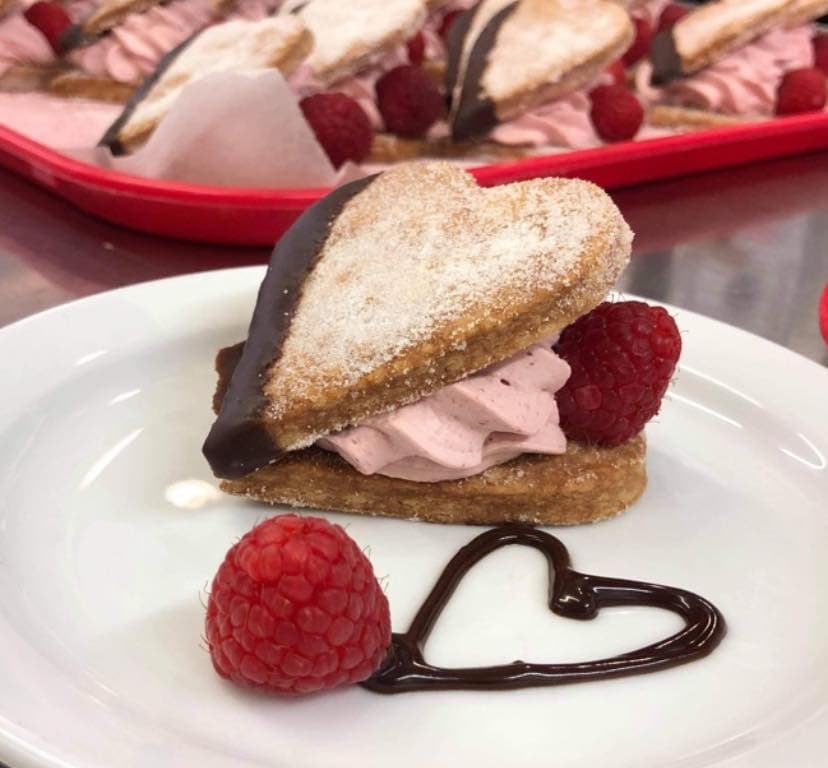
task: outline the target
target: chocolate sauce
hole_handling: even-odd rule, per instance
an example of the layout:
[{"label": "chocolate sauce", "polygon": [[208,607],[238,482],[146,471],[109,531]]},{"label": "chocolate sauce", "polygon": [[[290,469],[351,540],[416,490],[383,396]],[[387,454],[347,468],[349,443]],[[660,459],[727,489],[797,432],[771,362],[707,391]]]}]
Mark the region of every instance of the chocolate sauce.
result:
[{"label": "chocolate sauce", "polygon": [[677,49],[673,29],[669,28],[660,32],[653,38],[650,48],[650,57],[652,65],[651,86],[662,86],[673,80],[684,76],[681,59]]},{"label": "chocolate sauce", "polygon": [[453,141],[463,141],[483,135],[496,126],[498,122],[493,101],[484,95],[481,81],[487,65],[489,55],[495,44],[498,33],[503,24],[518,6],[518,2],[513,2],[497,13],[486,25],[474,43],[469,56],[457,107],[451,119],[451,136]]},{"label": "chocolate sauce", "polygon": [[482,4],[482,0],[479,1],[474,6],[457,17],[451,25],[446,43],[447,60],[444,81],[446,105],[450,110],[458,78],[466,37],[476,15]]},{"label": "chocolate sauce", "polygon": [[181,53],[197,38],[200,33],[196,33],[170,51],[161,58],[156,69],[133,94],[127,102],[122,112],[106,131],[98,143],[99,146],[107,146],[115,156],[126,154],[126,149],[120,141],[119,134],[121,130],[130,118],[140,103]]},{"label": "chocolate sauce", "polygon": [[276,245],[259,292],[247,339],[222,402],[221,409],[203,446],[203,452],[215,474],[224,478],[235,478],[243,476],[278,459],[283,453],[267,429],[260,415],[268,402],[262,391],[266,372],[279,356],[307,276],[311,272],[327,238],[334,220],[348,201],[368,186],[374,177],[370,176],[339,187],[304,212]]},{"label": "chocolate sauce", "polygon": [[[569,555],[561,540],[543,531],[523,525],[506,525],[484,532],[460,549],[448,564],[405,633],[394,633],[388,656],[377,672],[361,685],[373,691],[388,694],[420,690],[468,689],[487,690],[557,685],[652,672],[692,661],[713,652],[726,632],[725,621],[718,609],[704,598],[681,589],[640,582],[579,573],[571,568]],[[450,669],[430,665],[424,659],[423,648],[443,609],[467,571],[480,560],[498,548],[514,544],[532,547],[544,554],[549,564],[549,606],[553,613],[566,618],[584,620],[594,618],[603,607],[638,605],[670,610],[685,619],[685,628],[666,639],[631,652],[588,662],[548,664],[518,661],[498,666]]]}]

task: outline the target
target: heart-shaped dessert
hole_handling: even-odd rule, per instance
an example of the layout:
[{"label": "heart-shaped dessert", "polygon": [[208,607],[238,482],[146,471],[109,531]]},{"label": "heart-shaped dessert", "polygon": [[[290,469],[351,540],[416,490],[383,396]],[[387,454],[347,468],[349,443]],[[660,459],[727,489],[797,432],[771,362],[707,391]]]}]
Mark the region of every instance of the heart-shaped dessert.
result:
[{"label": "heart-shaped dessert", "polygon": [[600,188],[581,180],[541,179],[486,189],[480,188],[470,174],[448,163],[401,165],[376,177],[343,186],[306,212],[278,243],[258,298],[247,341],[204,451],[221,477],[238,477],[269,463],[281,453],[306,447],[322,436],[426,396],[485,367],[503,361],[560,330],[600,302],[628,260],[632,234],[614,204]]},{"label": "heart-shaped dessert", "polygon": [[[406,632],[393,634],[391,649],[383,665],[362,685],[377,693],[398,693],[416,690],[462,689],[492,690],[566,684],[650,672],[689,662],[709,654],[716,648],[726,631],[724,618],[715,606],[703,597],[681,589],[642,582],[579,573],[571,568],[569,554],[561,541],[546,532],[525,526],[509,525],[486,531],[464,546],[449,562]],[[562,617],[582,620],[594,618],[604,607],[637,605],[660,608],[674,612],[684,619],[686,627],[664,640],[624,654],[586,662],[552,664],[517,661],[499,666],[454,669],[432,666],[424,660],[423,648],[445,605],[468,570],[493,550],[513,544],[534,547],[546,557],[550,568],[549,606],[552,612]]]},{"label": "heart-shaped dessert", "polygon": [[314,48],[306,63],[310,75],[324,87],[356,72],[385,53],[402,44],[419,29],[428,14],[426,0],[362,0],[356,3],[344,3],[339,0],[301,0],[282,9],[281,13],[294,13],[306,24],[314,39]]},{"label": "heart-shaped dessert", "polygon": [[537,106],[555,100],[588,84],[627,49],[633,38],[633,28],[626,10],[610,0],[589,0],[582,2],[567,0],[519,0],[509,3],[499,0],[483,0],[463,16],[451,31],[445,87],[452,100],[450,120],[453,139],[460,140],[485,134],[498,123],[515,117]]}]

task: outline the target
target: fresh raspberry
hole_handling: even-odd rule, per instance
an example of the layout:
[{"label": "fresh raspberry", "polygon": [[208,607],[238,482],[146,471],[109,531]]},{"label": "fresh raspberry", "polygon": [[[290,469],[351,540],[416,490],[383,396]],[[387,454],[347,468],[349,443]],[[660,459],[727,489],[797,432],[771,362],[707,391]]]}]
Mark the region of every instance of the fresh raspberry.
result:
[{"label": "fresh raspberry", "polygon": [[622,57],[624,64],[629,67],[636,63],[648,54],[653,34],[653,30],[650,24],[646,19],[638,17],[631,17],[635,27],[635,38],[633,42]]},{"label": "fresh raspberry", "polygon": [[615,85],[626,85],[626,70],[622,60],[618,59],[606,70],[607,74],[611,76],[612,80]]},{"label": "fresh raspberry", "polygon": [[650,306],[643,302],[628,301],[602,304],[564,329],[554,349],[571,367],[570,379],[556,395],[562,430],[570,439],[609,446],[620,444],[637,434],[658,411],[662,398],[674,371],[681,349],[681,339],[674,320],[663,308]]},{"label": "fresh raspberry", "polygon": [[590,93],[591,101],[591,107],[590,116],[597,133],[607,142],[630,140],[635,136],[643,122],[644,112],[640,103],[634,94],[623,85],[604,85],[595,89]]},{"label": "fresh raspberry", "polygon": [[777,91],[776,115],[787,115],[818,111],[824,107],[826,102],[826,76],[821,69],[815,67],[790,70],[784,75]]},{"label": "fresh raspberry", "polygon": [[380,666],[390,643],[390,617],[387,599],[378,583],[368,559],[340,527],[319,518],[283,515],[259,523],[229,550],[212,583],[206,615],[206,636],[214,667],[220,676],[242,685],[287,694],[301,694],[365,680]]},{"label": "fresh raspberry", "polygon": [[821,333],[827,345],[828,343],[828,283],[825,283],[819,305],[819,321]]},{"label": "fresh raspberry", "polygon": [[822,34],[814,37],[813,41],[814,57],[815,66],[828,75],[828,35]]},{"label": "fresh raspberry", "polygon": [[433,79],[428,73],[417,67],[408,65],[394,68],[381,77],[376,84],[377,106],[389,131],[402,136],[416,136],[425,132],[441,115],[443,108],[443,99]]},{"label": "fresh raspberry", "polygon": [[425,55],[425,40],[422,32],[418,32],[406,42],[407,53],[409,62],[413,65],[422,65]]},{"label": "fresh raspberry", "polygon": [[59,3],[45,0],[40,0],[25,10],[24,15],[27,21],[38,29],[44,36],[55,53],[59,55],[63,53],[64,48],[62,42],[63,34],[73,25],[66,11]]},{"label": "fresh raspberry", "polygon": [[373,139],[373,131],[369,118],[355,100],[342,93],[322,93],[302,99],[300,106],[317,139],[325,151],[334,167],[339,168],[345,161],[361,162],[369,155]]},{"label": "fresh raspberry", "polygon": [[674,3],[670,3],[663,10],[659,18],[657,26],[657,32],[661,32],[665,29],[671,28],[678,21],[689,12],[690,8]]},{"label": "fresh raspberry", "polygon": [[443,40],[447,40],[452,26],[454,22],[464,11],[456,10],[448,13],[444,16],[438,30],[438,34]]}]

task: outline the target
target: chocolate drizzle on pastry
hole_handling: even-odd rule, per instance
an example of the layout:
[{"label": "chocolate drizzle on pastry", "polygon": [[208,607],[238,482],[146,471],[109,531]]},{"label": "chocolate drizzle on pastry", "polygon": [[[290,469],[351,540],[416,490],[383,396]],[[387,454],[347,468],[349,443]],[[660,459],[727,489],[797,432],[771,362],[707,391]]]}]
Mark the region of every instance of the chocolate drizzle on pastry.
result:
[{"label": "chocolate drizzle on pastry", "polygon": [[[579,573],[571,568],[569,554],[561,541],[544,531],[521,525],[506,525],[485,532],[460,549],[448,564],[405,633],[394,633],[388,656],[378,671],[361,685],[375,692],[398,693],[419,690],[469,689],[478,690],[508,689],[567,684],[651,672],[689,662],[709,654],[716,648],[726,632],[725,621],[718,609],[703,597],[678,588]],[[559,616],[582,620],[594,618],[603,607],[638,605],[670,610],[685,619],[685,628],[666,639],[634,651],[603,659],[577,663],[542,664],[519,661],[498,666],[450,669],[430,665],[424,659],[423,648],[443,609],[467,571],[480,560],[498,548],[514,544],[533,547],[546,557],[550,569],[549,608]]]},{"label": "chocolate drizzle on pastry", "polygon": [[494,15],[481,32],[470,51],[456,110],[451,120],[451,136],[454,141],[462,141],[483,135],[496,126],[499,122],[496,114],[494,102],[484,95],[481,81],[487,65],[489,56],[494,46],[500,29],[504,23],[517,8],[519,2],[513,2]]},{"label": "chocolate drizzle on pastry", "polygon": [[127,148],[121,143],[120,132],[129,120],[141,102],[176,59],[198,36],[201,32],[197,32],[171,50],[161,58],[155,70],[134,93],[127,102],[122,112],[105,132],[97,145],[108,147],[114,156],[122,155],[127,153]]},{"label": "chocolate drizzle on pastry", "polygon": [[665,85],[671,81],[684,76],[681,59],[677,49],[673,29],[669,28],[657,34],[651,42],[650,55],[652,66],[651,85],[656,86]]},{"label": "chocolate drizzle on pastry", "polygon": [[465,41],[476,14],[482,4],[482,0],[455,19],[450,28],[446,44],[446,69],[444,78],[445,96],[447,106],[450,110],[460,70]]},{"label": "chocolate drizzle on pastry", "polygon": [[224,478],[238,478],[274,461],[282,455],[281,449],[265,427],[262,416],[267,400],[262,390],[266,373],[279,356],[307,277],[312,270],[329,234],[332,224],[348,201],[368,186],[375,177],[371,176],[339,187],[307,210],[283,236],[274,249],[265,278],[260,288],[246,343],[239,357],[239,346],[225,350],[229,357],[238,357],[238,363],[223,399],[220,412],[203,446],[203,452],[215,474]]}]

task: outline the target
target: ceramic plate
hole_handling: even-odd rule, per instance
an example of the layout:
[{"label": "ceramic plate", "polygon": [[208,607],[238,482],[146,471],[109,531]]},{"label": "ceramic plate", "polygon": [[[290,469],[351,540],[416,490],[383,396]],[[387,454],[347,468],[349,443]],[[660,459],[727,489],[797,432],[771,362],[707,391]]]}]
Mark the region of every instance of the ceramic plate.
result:
[{"label": "ceramic plate", "polygon": [[[325,766],[452,766],[661,767],[823,765],[828,742],[828,605],[822,593],[828,581],[828,398],[828,371],[776,345],[692,313],[675,310],[686,343],[680,371],[657,421],[648,427],[650,484],[642,500],[614,522],[557,531],[580,571],[682,586],[713,600],[728,620],[729,634],[710,657],[669,671],[610,681],[510,692],[436,692],[381,696],[356,687],[300,700],[281,700],[239,690],[215,676],[202,641],[205,589],[229,545],[270,510],[219,494],[199,450],[209,424],[215,350],[243,338],[262,270],[255,268],[184,277],[115,291],[34,317],[0,331],[3,391],[0,412],[0,759],[14,768]],[[512,546],[496,552],[470,571],[431,637],[426,656],[440,665],[469,665],[521,659],[548,662],[586,660],[639,647],[676,631],[680,620],[655,608],[615,608],[586,623],[554,617],[546,610],[546,570],[540,553]],[[333,515],[370,554],[377,573],[384,577],[396,630],[405,628],[449,556],[481,529]]]}]

